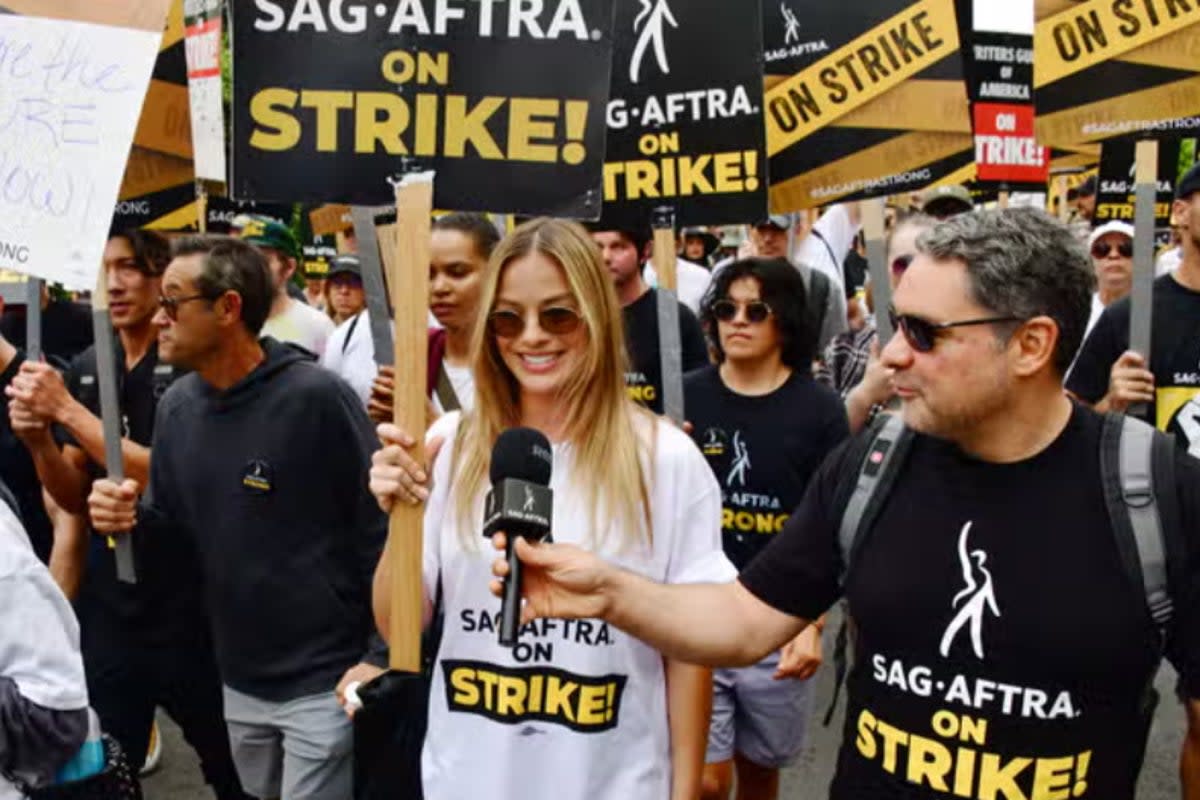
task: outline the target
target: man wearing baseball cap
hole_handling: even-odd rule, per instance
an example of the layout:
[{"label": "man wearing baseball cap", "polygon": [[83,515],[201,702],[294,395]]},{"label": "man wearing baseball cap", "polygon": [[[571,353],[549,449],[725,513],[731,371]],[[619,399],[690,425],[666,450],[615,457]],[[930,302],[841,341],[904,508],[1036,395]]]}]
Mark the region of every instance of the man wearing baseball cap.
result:
[{"label": "man wearing baseball cap", "polygon": [[261,217],[253,217],[241,228],[240,237],[263,252],[269,264],[275,294],[268,319],[260,335],[295,344],[319,357],[323,353],[326,341],[335,328],[328,316],[291,297],[287,288],[298,266],[297,260],[300,250],[296,240],[290,229],[281,223]]},{"label": "man wearing baseball cap", "polygon": [[822,352],[830,341],[848,328],[845,297],[842,287],[841,266],[857,232],[857,225],[848,217],[843,206],[835,206],[824,214],[801,244],[795,260],[789,252],[789,233],[793,223],[792,216],[787,214],[773,214],[750,228],[750,238],[756,256],[763,258],[785,258],[792,262],[802,274],[808,294],[808,311],[818,331],[818,352]]},{"label": "man wearing baseball cap", "polygon": [[371,387],[377,373],[368,314],[365,309],[365,297],[360,259],[355,255],[345,254],[337,257],[330,263],[328,277],[328,290],[331,309],[342,315],[334,332],[329,338],[320,362],[322,366],[337,374],[349,383],[365,404],[370,396]]},{"label": "man wearing baseball cap", "polygon": [[927,191],[922,198],[921,207],[921,212],[938,220],[943,220],[974,210],[974,205],[970,192],[962,185],[954,184],[934,188]]},{"label": "man wearing baseball cap", "polygon": [[1152,336],[1150,358],[1129,349],[1130,298],[1120,299],[1105,309],[1084,344],[1067,384],[1067,390],[1102,411],[1126,412],[1130,406],[1147,403],[1153,412],[1150,417],[1160,429],[1174,434],[1180,445],[1200,458],[1200,274],[1200,165],[1195,165],[1178,181],[1172,215],[1181,228],[1182,261],[1175,271],[1157,279],[1154,284]]},{"label": "man wearing baseball cap", "polygon": [[1093,297],[1092,310],[1087,329],[1089,333],[1095,325],[1104,309],[1129,294],[1132,288],[1134,227],[1127,223],[1114,220],[1094,229],[1089,236],[1088,247],[1097,281],[1097,290]]}]

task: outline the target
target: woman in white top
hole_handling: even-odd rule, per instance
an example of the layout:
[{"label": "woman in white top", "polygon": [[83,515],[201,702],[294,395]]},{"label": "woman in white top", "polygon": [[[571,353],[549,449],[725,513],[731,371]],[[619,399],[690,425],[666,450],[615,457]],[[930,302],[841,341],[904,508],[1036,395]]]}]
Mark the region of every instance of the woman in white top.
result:
[{"label": "woman in white top", "polygon": [[[379,429],[386,446],[376,454],[370,485],[383,506],[425,498],[424,585],[427,621],[440,580],[445,626],[431,690],[429,728],[423,754],[423,781],[427,800],[480,797],[552,800],[681,800],[698,796],[711,689],[708,671],[665,659],[644,644],[598,621],[540,622],[524,627],[516,648],[502,648],[497,641],[498,602],[489,592],[492,547],[480,534],[492,445],[503,430],[522,425],[542,431],[553,445],[554,540],[583,545],[628,568],[667,582],[730,581],[735,572],[722,553],[719,535],[720,490],[704,460],[687,436],[630,402],[625,391],[621,310],[599,253],[582,227],[562,221],[538,220],[521,227],[498,247],[484,276],[480,301],[488,323],[476,329],[471,350],[477,401],[471,413],[445,415],[430,429],[432,483],[414,486],[419,470],[396,444],[408,437],[390,425]],[[376,616],[382,631],[387,631],[389,577],[385,557],[375,579]]]}]

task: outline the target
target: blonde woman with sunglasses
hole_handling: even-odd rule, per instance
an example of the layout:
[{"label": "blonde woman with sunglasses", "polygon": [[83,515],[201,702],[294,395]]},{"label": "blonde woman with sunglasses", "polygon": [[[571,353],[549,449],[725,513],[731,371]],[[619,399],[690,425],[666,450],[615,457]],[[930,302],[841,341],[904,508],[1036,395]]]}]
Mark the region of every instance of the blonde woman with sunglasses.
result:
[{"label": "blonde woman with sunglasses", "polygon": [[[683,433],[630,402],[624,384],[625,353],[619,304],[598,250],[581,227],[562,221],[538,220],[522,226],[496,249],[482,283],[481,304],[487,322],[476,329],[471,358],[476,388],[476,407],[465,415],[447,414],[429,431],[431,480],[400,448],[408,436],[390,425],[379,429],[386,447],[376,453],[370,487],[385,510],[397,502],[425,501],[424,592],[427,621],[440,585],[445,628],[433,675],[429,727],[421,763],[427,800],[482,796],[542,800],[679,800],[697,796],[711,695],[709,672],[664,658],[632,637],[598,621],[542,622],[523,628],[518,646],[504,649],[497,640],[499,605],[489,592],[492,546],[480,535],[491,450],[500,432],[518,425],[538,429],[553,443],[554,540],[578,544],[643,575],[673,583],[731,580],[735,572],[722,553],[719,535],[721,492],[701,454]],[[380,630],[387,631],[388,582],[386,557],[376,575],[375,607]]]}]

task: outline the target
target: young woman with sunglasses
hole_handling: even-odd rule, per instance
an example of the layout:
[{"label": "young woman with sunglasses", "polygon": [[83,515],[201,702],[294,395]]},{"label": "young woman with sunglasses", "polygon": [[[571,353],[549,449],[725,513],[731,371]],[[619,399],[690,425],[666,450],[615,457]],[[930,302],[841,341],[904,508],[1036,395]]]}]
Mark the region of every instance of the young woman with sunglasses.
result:
[{"label": "young woman with sunglasses", "polygon": [[[491,451],[501,431],[518,425],[538,429],[553,443],[554,540],[575,542],[658,581],[691,582],[730,579],[735,572],[719,548],[720,491],[701,455],[682,432],[636,406],[627,396],[624,380],[625,357],[620,307],[599,252],[581,226],[561,221],[537,220],[521,227],[498,247],[483,278],[480,306],[487,322],[476,329],[470,350],[477,400],[471,412],[446,414],[429,431],[432,483],[397,445],[408,438],[389,424],[379,428],[385,447],[375,455],[370,487],[384,508],[419,497],[425,501],[424,590],[427,620],[439,591],[446,624],[434,672],[423,761],[424,795],[430,800],[482,797],[545,800],[654,800],[694,798],[698,791],[710,687],[708,671],[664,659],[635,639],[598,622],[542,623],[524,628],[516,648],[502,648],[497,641],[498,604],[489,592],[492,546],[480,535]],[[387,631],[389,573],[384,559],[376,576],[376,611],[381,631]]]},{"label": "young woman with sunglasses", "polygon": [[[815,353],[816,323],[807,317],[805,285],[800,273],[785,259],[751,259],[732,263],[718,274],[702,306],[701,318],[717,352],[719,364],[690,373],[685,379],[685,401],[694,437],[723,489],[722,532],[725,553],[739,570],[763,549],[801,500],[810,478],[828,453],[849,434],[844,407],[837,393],[813,380],[810,367]],[[779,769],[791,763],[803,747],[813,690],[809,681],[821,663],[820,619],[779,652],[748,668],[717,670],[714,674],[714,697],[702,796],[706,800],[728,799],[735,771],[741,800],[772,800],[777,796]]]}]

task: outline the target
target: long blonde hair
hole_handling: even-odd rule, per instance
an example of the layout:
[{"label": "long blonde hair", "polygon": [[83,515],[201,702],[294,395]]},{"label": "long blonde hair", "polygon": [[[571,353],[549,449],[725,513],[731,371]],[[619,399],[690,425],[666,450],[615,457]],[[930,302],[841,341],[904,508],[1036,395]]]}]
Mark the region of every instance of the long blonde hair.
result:
[{"label": "long blonde hair", "polygon": [[[480,300],[481,320],[494,309],[502,276],[509,263],[537,252],[554,261],[562,270],[583,318],[587,340],[585,357],[563,387],[559,400],[567,408],[565,435],[572,448],[575,477],[589,504],[592,546],[600,544],[601,519],[614,519],[623,546],[652,535],[646,471],[653,458],[654,417],[629,400],[625,384],[626,354],[620,306],[598,249],[581,225],[552,219],[538,219],[520,226],[496,248],[483,277]],[[520,385],[503,361],[494,338],[486,324],[475,325],[470,356],[475,381],[476,399],[474,410],[464,416],[456,436],[452,465],[456,495],[454,511],[467,548],[477,549],[477,501],[489,470],[492,447],[503,430],[520,425]]]}]

